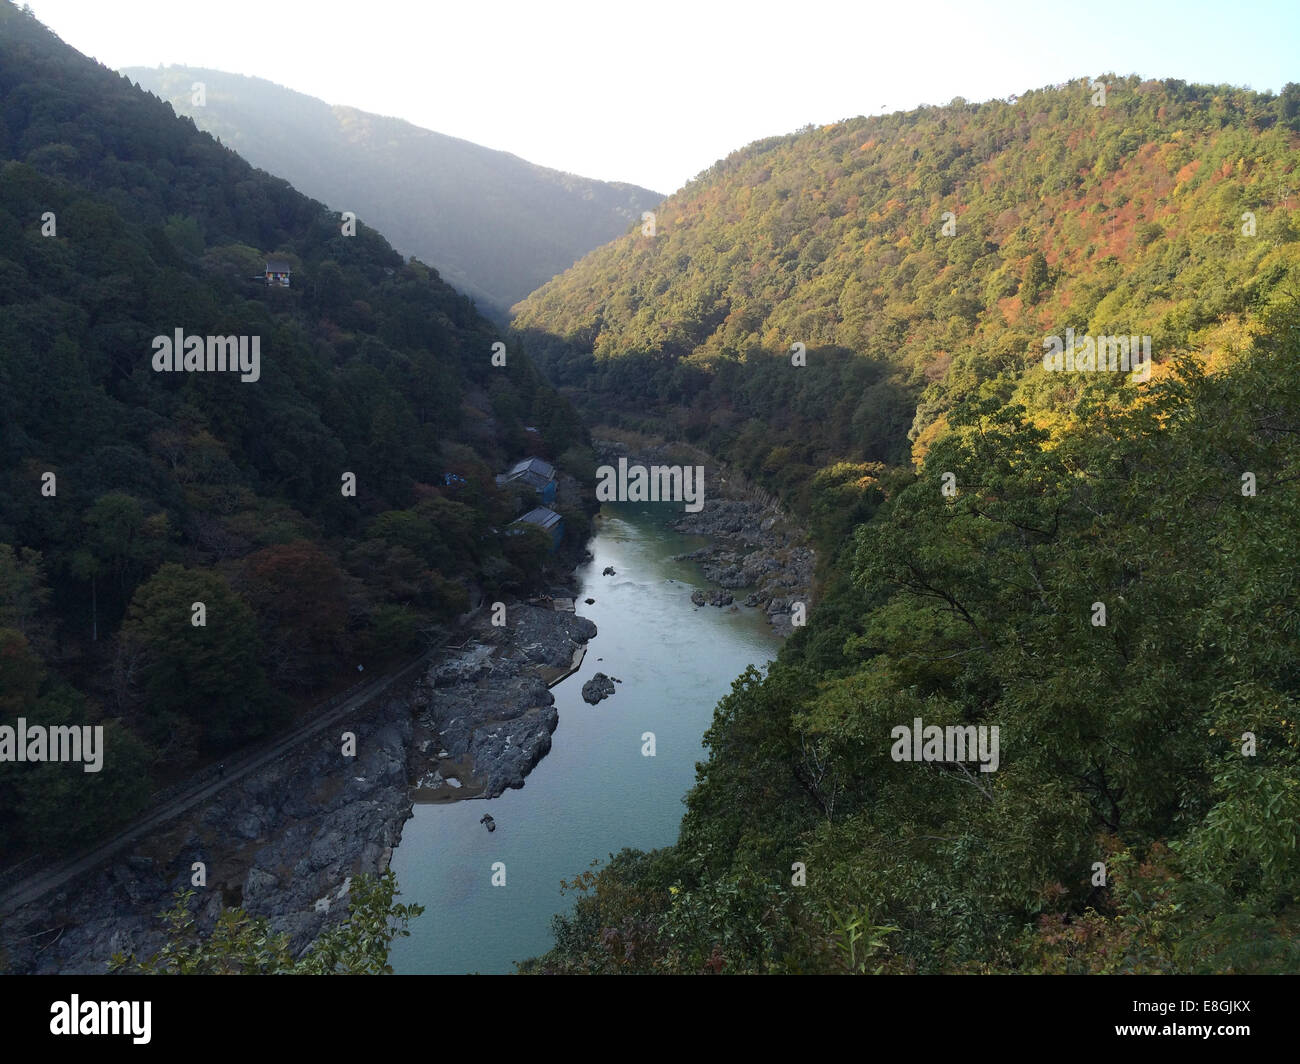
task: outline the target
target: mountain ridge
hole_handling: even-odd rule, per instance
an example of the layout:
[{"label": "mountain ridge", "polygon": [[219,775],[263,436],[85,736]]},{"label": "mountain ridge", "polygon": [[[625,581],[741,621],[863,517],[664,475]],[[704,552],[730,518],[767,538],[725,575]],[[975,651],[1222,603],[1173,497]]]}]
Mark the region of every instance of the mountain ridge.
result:
[{"label": "mountain ridge", "polygon": [[[893,429],[878,434],[873,427],[906,415],[912,457],[919,461],[945,425],[945,413],[959,396],[1004,374],[1017,394],[1060,422],[1080,392],[1075,386],[1053,390],[1033,368],[1047,336],[1075,333],[1152,335],[1157,373],[1168,355],[1200,345],[1221,353],[1243,345],[1261,303],[1300,262],[1300,195],[1282,196],[1278,187],[1294,186],[1300,140],[1300,84],[1278,94],[1133,77],[1107,79],[1106,103],[1095,107],[1088,79],[1025,93],[1014,103],[952,104],[852,119],[759,140],[728,155],[659,205],[654,238],[631,233],[595,250],[517,305],[513,322],[553,381],[599,416],[610,415],[651,432],[638,418],[668,419],[674,431],[758,475],[777,447],[801,452],[781,489],[796,491],[819,466],[836,458],[892,460]],[[905,394],[850,403],[868,370]],[[811,354],[803,377],[775,369],[796,342]]]}]

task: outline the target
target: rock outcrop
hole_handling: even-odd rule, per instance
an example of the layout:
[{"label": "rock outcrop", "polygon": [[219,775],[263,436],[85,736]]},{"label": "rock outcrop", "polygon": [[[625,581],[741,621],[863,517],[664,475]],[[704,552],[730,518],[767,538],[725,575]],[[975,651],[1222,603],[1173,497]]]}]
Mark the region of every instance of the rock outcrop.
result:
[{"label": "rock outcrop", "polygon": [[520,604],[507,608],[505,628],[478,627],[475,642],[458,652],[457,657],[430,670],[426,699],[417,716],[417,725],[430,745],[436,735],[440,755],[423,766],[420,789],[435,798],[452,797],[443,787],[462,792],[453,797],[496,797],[507,789],[523,787],[525,777],[551,748],[551,736],[559,722],[554,700],[537,668],[553,669],[568,668],[577,647],[597,634],[594,623],[573,613]]},{"label": "rock outcrop", "polygon": [[[385,870],[411,808],[407,762],[415,689],[385,692],[376,703],[244,778],[72,886],[51,893],[5,917],[8,971],[37,973],[102,974],[115,951],[147,957],[164,943],[158,912],[171,908],[176,891],[195,889],[193,907],[199,932],[207,935],[224,906],[241,905],[253,915],[268,917],[274,931],[288,931],[293,949],[303,951],[325,926],[347,912],[348,889],[354,874]],[[356,757],[343,757],[339,735],[344,729],[356,735]],[[193,885],[199,863],[207,885]]]},{"label": "rock outcrop", "polygon": [[598,672],[584,684],[581,690],[581,695],[584,701],[593,705],[597,704],[605,698],[612,696],[615,692],[615,684],[613,680],[602,672]]}]

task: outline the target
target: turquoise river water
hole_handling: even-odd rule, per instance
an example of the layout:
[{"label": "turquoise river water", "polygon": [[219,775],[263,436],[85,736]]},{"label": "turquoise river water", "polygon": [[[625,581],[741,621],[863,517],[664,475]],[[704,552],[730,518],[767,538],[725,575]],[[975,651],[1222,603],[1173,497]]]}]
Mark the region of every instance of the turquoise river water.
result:
[{"label": "turquoise river water", "polygon": [[[595,559],[578,569],[578,611],[599,627],[579,671],[552,689],[560,716],[551,751],[527,777],[524,787],[492,800],[416,805],[392,861],[404,902],[420,902],[426,911],[411,924],[411,937],[394,941],[390,961],[397,974],[509,973],[517,961],[539,954],[551,947],[550,918],[571,908],[572,895],[562,896],[559,884],[626,846],[649,850],[675,842],[683,809],[682,798],[695,781],[695,764],[705,756],[701,743],[717,702],[750,663],[763,668],[780,645],[759,610],[692,606],[691,587],[708,587],[695,563],[671,560],[707,541],[673,531],[669,507],[606,504],[589,547]],[[613,696],[593,707],[581,701],[580,686],[598,670],[622,680]],[[656,756],[642,756],[644,732],[655,733]],[[505,863],[505,886],[491,885],[495,862]],[[490,834],[478,819],[489,811],[498,828]],[[607,565],[617,570],[613,577],[600,575]]]}]

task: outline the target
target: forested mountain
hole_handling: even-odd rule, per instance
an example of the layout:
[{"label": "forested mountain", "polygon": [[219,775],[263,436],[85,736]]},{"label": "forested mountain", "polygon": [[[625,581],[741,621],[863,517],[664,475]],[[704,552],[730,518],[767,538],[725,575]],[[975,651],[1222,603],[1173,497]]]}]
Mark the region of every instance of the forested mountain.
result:
[{"label": "forested mountain", "polygon": [[[1295,972],[1300,918],[1300,619],[1293,549],[1300,531],[1300,191],[1300,86],[1275,97],[1232,88],[1109,78],[1103,104],[1085,80],[979,106],[963,103],[847,122],[760,142],[734,154],[661,205],[654,237],[631,234],[595,252],[522,303],[515,322],[555,381],[609,421],[690,438],[763,480],[809,521],[820,548],[818,601],[765,676],[752,669],[719,705],[677,845],[648,855],[629,851],[579,880],[589,891],[556,927],[557,947],[525,967],[552,972]],[[1149,338],[1154,364],[1138,373],[1050,369],[1043,361],[1069,329],[1076,336]],[[1001,735],[996,771],[944,758],[902,759],[896,730],[932,726]]]},{"label": "forested mountain", "polygon": [[[593,180],[537,166],[511,154],[417,127],[406,122],[324,102],[265,80],[206,69],[175,66],[164,68],[125,68],[122,73],[161,98],[257,166],[281,177],[337,210],[351,210],[391,238],[399,249],[433,264],[452,285],[476,299],[484,311],[500,316],[513,304],[588,252],[641,223],[641,211],[654,208],[663,196],[634,185]],[[195,105],[195,83],[204,87],[201,105]]]},{"label": "forested mountain", "polygon": [[[1041,362],[1046,335],[1149,335],[1158,364],[1184,349],[1212,356],[1239,348],[1254,310],[1300,258],[1294,213],[1300,202],[1296,147],[1300,116],[1300,85],[1275,98],[1237,89],[1131,79],[1108,79],[1103,107],[1087,80],[1025,94],[1016,102],[964,103],[849,121],[761,141],[732,154],[660,205],[653,239],[637,231],[600,248],[518,305],[515,325],[539,338],[534,355],[556,382],[631,424],[662,425],[771,478],[784,492],[802,492],[815,471],[834,458],[897,460],[911,447],[918,458],[941,430],[955,400],[997,379],[1043,412],[1069,409],[1078,389],[1025,369]],[[798,342],[808,349],[806,369],[791,367],[790,347]]]},{"label": "forested mountain", "polygon": [[[585,439],[576,417],[511,345],[504,367],[491,361],[500,333],[427,265],[403,259],[369,226],[345,236],[338,214],[249,164],[125,78],[81,56],[7,1],[0,4],[0,715],[43,724],[102,724],[108,729],[104,769],[84,776],[59,765],[0,763],[0,853],[38,844],[46,854],[134,812],[160,778],[267,733],[283,722],[290,704],[384,659],[421,649],[432,626],[465,609],[472,591],[525,586],[546,548],[544,537],[505,537],[496,530],[517,513],[495,486],[492,474],[531,449],[559,459]],[[211,371],[158,371],[159,342],[181,333],[211,357],[211,338],[243,337],[260,356],[251,372]],[[289,265],[289,288],[268,285],[263,274],[272,257]]]}]

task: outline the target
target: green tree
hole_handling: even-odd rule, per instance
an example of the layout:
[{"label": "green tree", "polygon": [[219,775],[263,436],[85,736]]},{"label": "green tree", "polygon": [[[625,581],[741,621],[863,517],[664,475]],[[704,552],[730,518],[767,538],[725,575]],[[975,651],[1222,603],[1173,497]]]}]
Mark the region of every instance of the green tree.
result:
[{"label": "green tree", "polygon": [[1050,282],[1050,272],[1046,257],[1039,251],[1034,251],[1027,261],[1022,274],[1020,290],[1021,298],[1026,306],[1036,304]]},{"label": "green tree", "polygon": [[139,588],[131,601],[121,638],[128,652],[138,654],[146,732],[160,741],[181,722],[195,729],[201,746],[217,750],[265,733],[279,718],[257,658],[258,636],[255,616],[249,606],[214,572],[167,563]]},{"label": "green tree", "polygon": [[41,617],[50,595],[44,579],[42,554],[30,548],[16,548],[0,542],[0,628],[14,628],[30,639],[34,639],[45,630]]}]

